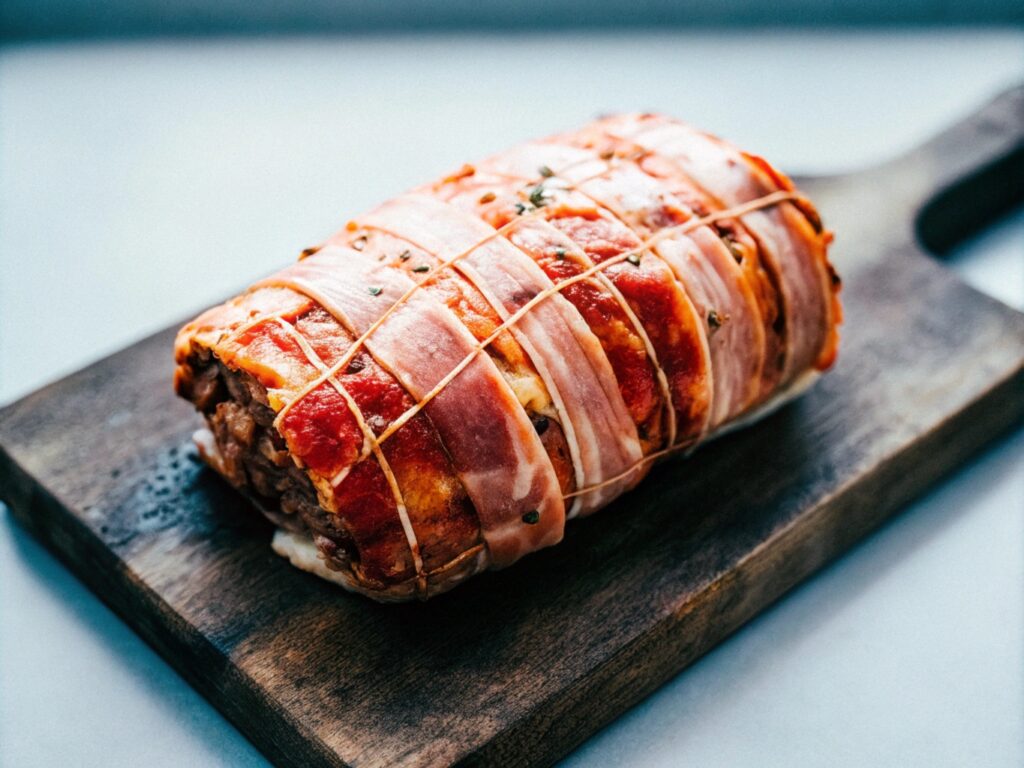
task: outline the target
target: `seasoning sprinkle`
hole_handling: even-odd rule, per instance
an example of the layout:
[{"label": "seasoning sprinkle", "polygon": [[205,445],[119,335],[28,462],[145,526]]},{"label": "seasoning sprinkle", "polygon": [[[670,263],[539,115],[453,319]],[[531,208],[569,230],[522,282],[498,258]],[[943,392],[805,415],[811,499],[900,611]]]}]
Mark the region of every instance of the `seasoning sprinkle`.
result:
[{"label": "seasoning sprinkle", "polygon": [[640,266],[640,256],[634,253],[627,256],[626,261],[635,266]]},{"label": "seasoning sprinkle", "polygon": [[532,510],[522,515],[522,519],[524,523],[531,525],[537,524],[540,519],[540,514],[538,510]]},{"label": "seasoning sprinkle", "polygon": [[540,175],[545,178],[550,178],[554,176],[554,172],[546,165],[542,165],[538,170]]},{"label": "seasoning sprinkle", "polygon": [[546,203],[545,194],[545,190],[542,184],[536,186],[531,192],[529,198],[531,204],[538,208],[543,207]]},{"label": "seasoning sprinkle", "polygon": [[402,261],[407,261],[411,256],[411,252],[407,249],[400,253],[398,258]]},{"label": "seasoning sprinkle", "polygon": [[370,295],[376,296],[382,294],[382,287],[376,286],[371,286],[367,288]]},{"label": "seasoning sprinkle", "polygon": [[527,209],[526,205],[520,202],[515,203],[515,208],[517,215],[523,215]]},{"label": "seasoning sprinkle", "polygon": [[491,202],[496,199],[496,194],[492,191],[488,191],[482,195],[479,199],[479,203],[483,204]]},{"label": "seasoning sprinkle", "polygon": [[427,265],[420,265],[415,267],[412,271],[416,273],[424,273],[429,271],[430,267]]},{"label": "seasoning sprinkle", "polygon": [[555,251],[555,257],[560,260],[565,260],[567,253],[566,249],[562,247],[558,247]]}]

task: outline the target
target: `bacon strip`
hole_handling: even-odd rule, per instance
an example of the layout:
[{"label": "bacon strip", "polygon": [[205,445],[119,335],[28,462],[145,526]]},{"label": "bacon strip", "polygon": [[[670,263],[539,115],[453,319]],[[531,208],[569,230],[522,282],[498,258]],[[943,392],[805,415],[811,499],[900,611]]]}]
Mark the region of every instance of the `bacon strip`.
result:
[{"label": "bacon strip", "polygon": [[[522,318],[511,330],[541,375],[553,399],[574,458],[579,487],[599,484],[635,465],[642,455],[636,429],[619,391],[615,376],[598,340],[575,308],[562,295],[555,295]],[[493,238],[494,228],[451,205],[423,195],[405,195],[385,204],[359,220],[365,226],[390,232],[445,260],[465,251],[470,251],[454,265],[481,291],[504,320],[553,283],[530,258],[504,238]],[[577,498],[570,515],[591,513],[638,480],[638,475]]]},{"label": "bacon strip", "polygon": [[[504,567],[530,551],[557,543],[563,535],[565,512],[558,481],[534,428],[495,366],[486,356],[479,355],[425,408],[451,455],[456,471],[474,504],[495,566]],[[380,364],[400,381],[414,398],[421,398],[474,348],[474,339],[448,309],[421,290],[414,293],[391,313],[387,311],[414,285],[403,273],[366,259],[358,251],[329,246],[256,285],[291,287],[315,300],[358,336],[383,316],[387,317],[366,341],[366,347]]]}]

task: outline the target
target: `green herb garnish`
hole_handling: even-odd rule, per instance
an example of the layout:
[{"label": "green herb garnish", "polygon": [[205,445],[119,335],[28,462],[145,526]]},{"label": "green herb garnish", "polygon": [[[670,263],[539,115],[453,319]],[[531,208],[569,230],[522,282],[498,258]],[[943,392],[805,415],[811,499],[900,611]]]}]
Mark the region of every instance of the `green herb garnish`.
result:
[{"label": "green herb garnish", "polygon": [[383,288],[378,286],[371,286],[367,288],[370,295],[376,296],[382,293]]},{"label": "green herb garnish", "polygon": [[412,271],[416,273],[426,273],[431,268],[427,265],[420,265],[415,267]]},{"label": "green herb garnish", "polygon": [[640,266],[640,255],[633,253],[626,256],[626,261],[635,266]]},{"label": "green herb garnish", "polygon": [[410,250],[406,249],[398,256],[401,261],[407,261],[411,256]]},{"label": "green herb garnish", "polygon": [[533,206],[538,208],[543,207],[546,203],[545,194],[545,190],[542,184],[532,188],[529,198],[530,202]]},{"label": "green herb garnish", "polygon": [[537,524],[540,519],[540,514],[538,510],[532,510],[522,515],[522,519],[524,523],[531,525]]},{"label": "green herb garnish", "polygon": [[562,247],[555,248],[555,257],[560,260],[565,260],[567,253],[566,249]]}]

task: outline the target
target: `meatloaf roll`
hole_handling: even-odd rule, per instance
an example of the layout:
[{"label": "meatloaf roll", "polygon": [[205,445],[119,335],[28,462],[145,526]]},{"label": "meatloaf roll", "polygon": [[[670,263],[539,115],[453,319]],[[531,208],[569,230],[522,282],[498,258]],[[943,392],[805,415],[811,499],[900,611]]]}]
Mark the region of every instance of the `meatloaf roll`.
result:
[{"label": "meatloaf roll", "polygon": [[695,448],[700,442],[763,414],[803,389],[836,355],[839,281],[826,256],[830,237],[812,205],[769,163],[675,120],[647,114],[608,117],[575,132],[525,144],[406,193],[351,221],[324,244],[305,250],[297,262],[188,324],[177,336],[175,389],[204,415],[207,427],[196,435],[202,457],[276,524],[273,548],[295,565],[380,601],[428,598],[487,568],[500,568],[562,539],[566,519],[595,512],[638,483],[658,457]]}]

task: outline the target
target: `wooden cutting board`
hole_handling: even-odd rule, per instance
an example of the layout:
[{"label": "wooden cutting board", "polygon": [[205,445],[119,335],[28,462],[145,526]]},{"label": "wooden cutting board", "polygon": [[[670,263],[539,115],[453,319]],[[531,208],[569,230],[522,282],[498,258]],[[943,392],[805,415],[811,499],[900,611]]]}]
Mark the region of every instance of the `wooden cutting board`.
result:
[{"label": "wooden cutting board", "polygon": [[1024,199],[1024,90],[1021,86],[909,155],[856,175],[806,180],[803,185],[838,234],[833,257],[843,277],[846,314],[839,365],[808,394],[755,427],[709,444],[690,459],[661,465],[641,487],[595,517],[571,525],[564,543],[424,604],[380,607],[295,570],[269,551],[270,527],[196,459],[189,438],[199,418],[171,393],[171,328],[0,410],[0,492],[16,516],[274,761],[287,766],[351,766],[551,763],[667,680],[813,572],[832,560],[987,442],[1024,420],[1024,316],[973,290],[919,249],[915,234],[938,252]]}]

